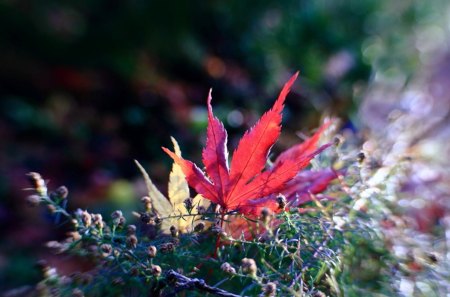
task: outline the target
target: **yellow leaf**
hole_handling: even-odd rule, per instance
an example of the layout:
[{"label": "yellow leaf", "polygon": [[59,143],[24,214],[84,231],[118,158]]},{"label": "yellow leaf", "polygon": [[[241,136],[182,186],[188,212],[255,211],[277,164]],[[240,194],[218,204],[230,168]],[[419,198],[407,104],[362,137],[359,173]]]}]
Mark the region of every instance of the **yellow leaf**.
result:
[{"label": "yellow leaf", "polygon": [[[154,211],[163,219],[161,225],[161,231],[166,234],[170,233],[170,227],[175,226],[181,233],[190,232],[197,223],[201,221],[208,227],[211,223],[200,220],[200,216],[195,216],[189,215],[184,203],[190,196],[188,184],[180,166],[174,163],[169,177],[168,192],[169,199],[164,196],[156,187],[145,170],[138,161],[134,160],[145,180]],[[203,206],[206,210],[209,206],[211,202],[200,195],[197,195],[193,200],[193,214],[197,213],[197,206]],[[171,137],[174,146],[174,150],[177,155],[181,157],[181,151],[178,144],[175,139]],[[164,218],[169,216],[174,218]]]},{"label": "yellow leaf", "polygon": [[[190,197],[189,191],[189,187],[184,174],[180,166],[174,162],[172,168],[172,170],[169,177],[168,192],[169,199],[175,211],[185,212],[184,201]],[[174,147],[175,153],[181,157],[181,152],[177,142],[173,137],[171,137]]]},{"label": "yellow leaf", "polygon": [[161,217],[169,216],[172,212],[172,206],[168,199],[161,193],[153,183],[150,178],[148,174],[139,162],[136,159],[135,162],[142,174],[144,178],[147,188],[148,192],[148,196],[150,197],[154,211]]}]

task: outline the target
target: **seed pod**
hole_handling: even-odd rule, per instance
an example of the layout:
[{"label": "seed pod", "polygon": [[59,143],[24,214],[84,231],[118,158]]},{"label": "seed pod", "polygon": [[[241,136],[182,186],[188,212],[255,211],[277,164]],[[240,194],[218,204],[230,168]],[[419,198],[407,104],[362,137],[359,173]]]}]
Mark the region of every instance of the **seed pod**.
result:
[{"label": "seed pod", "polygon": [[172,237],[177,237],[178,235],[178,229],[174,226],[172,225],[170,228],[170,232]]},{"label": "seed pod", "polygon": [[236,274],[236,272],[235,268],[234,268],[227,262],[226,262],[222,264],[220,268],[221,268],[221,270],[228,274]]},{"label": "seed pod", "polygon": [[278,208],[284,210],[286,206],[287,202],[286,197],[284,195],[280,194],[279,194],[276,199],[276,200],[278,204]]},{"label": "seed pod", "polygon": [[159,277],[161,275],[162,271],[161,267],[157,265],[151,265],[151,271],[152,275],[155,275],[153,276]]},{"label": "seed pod", "polygon": [[136,226],[134,225],[128,225],[127,229],[127,233],[128,235],[132,235],[136,234]]},{"label": "seed pod", "polygon": [[184,205],[187,211],[190,212],[192,210],[193,206],[193,200],[192,198],[188,198],[184,200]]},{"label": "seed pod", "polygon": [[267,297],[271,297],[276,296],[276,288],[277,288],[275,283],[271,282],[268,282],[263,288],[263,296]]},{"label": "seed pod", "polygon": [[33,172],[29,172],[27,175],[33,187],[40,196],[47,196],[47,187],[45,182],[39,173]]},{"label": "seed pod", "polygon": [[157,252],[157,248],[156,247],[152,245],[153,246],[149,246],[147,249],[147,254],[149,258],[153,258],[156,257]]},{"label": "seed pod", "polygon": [[205,226],[206,225],[202,222],[198,223],[194,228],[194,231],[197,232],[202,232],[204,230]]},{"label": "seed pod", "polygon": [[261,221],[266,225],[270,222],[272,214],[272,212],[269,208],[265,207],[264,207],[261,212]]},{"label": "seed pod", "polygon": [[256,277],[257,268],[256,263],[253,259],[249,258],[243,258],[241,262],[241,266],[243,273],[251,275],[252,277]]},{"label": "seed pod", "polygon": [[131,248],[136,248],[138,243],[138,240],[136,236],[135,235],[131,235],[127,237],[126,242],[128,247]]},{"label": "seed pod", "polygon": [[66,186],[61,186],[59,187],[55,190],[55,192],[56,196],[60,199],[66,199],[68,195],[69,192]]},{"label": "seed pod", "polygon": [[359,152],[357,156],[357,160],[360,164],[363,163],[366,157],[364,153],[365,152]]},{"label": "seed pod", "polygon": [[92,223],[92,217],[86,210],[84,211],[83,211],[81,215],[81,219],[83,223],[86,227],[90,227]]}]

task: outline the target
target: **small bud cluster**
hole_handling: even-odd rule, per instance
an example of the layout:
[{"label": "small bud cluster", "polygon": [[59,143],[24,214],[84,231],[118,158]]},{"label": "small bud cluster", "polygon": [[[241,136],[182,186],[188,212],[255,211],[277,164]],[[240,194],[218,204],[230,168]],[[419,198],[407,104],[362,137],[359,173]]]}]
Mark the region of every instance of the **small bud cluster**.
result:
[{"label": "small bud cluster", "polygon": [[249,258],[243,258],[241,262],[241,268],[243,273],[246,274],[247,274],[253,277],[256,277],[257,270],[257,266],[255,261],[253,259]]},{"label": "small bud cluster", "polygon": [[113,225],[117,227],[122,227],[125,225],[126,221],[125,217],[123,215],[121,210],[115,210],[111,215],[111,217],[113,221]]},{"label": "small bud cluster", "polygon": [[221,268],[221,270],[228,274],[232,274],[230,275],[236,274],[236,272],[235,268],[234,268],[227,262],[226,262],[222,264],[220,268]]}]

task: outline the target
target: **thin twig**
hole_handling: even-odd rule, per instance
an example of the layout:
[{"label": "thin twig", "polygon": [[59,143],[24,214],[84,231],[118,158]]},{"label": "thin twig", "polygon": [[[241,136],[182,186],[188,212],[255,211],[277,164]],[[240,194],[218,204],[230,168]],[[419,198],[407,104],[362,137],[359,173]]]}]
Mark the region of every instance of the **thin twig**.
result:
[{"label": "thin twig", "polygon": [[169,270],[166,275],[166,279],[170,284],[174,284],[174,292],[168,293],[163,295],[163,297],[171,297],[175,296],[180,292],[184,290],[198,290],[216,295],[216,296],[231,297],[238,297],[240,296],[221,289],[207,285],[203,279],[198,279],[196,278],[192,279],[178,273],[173,270]]}]

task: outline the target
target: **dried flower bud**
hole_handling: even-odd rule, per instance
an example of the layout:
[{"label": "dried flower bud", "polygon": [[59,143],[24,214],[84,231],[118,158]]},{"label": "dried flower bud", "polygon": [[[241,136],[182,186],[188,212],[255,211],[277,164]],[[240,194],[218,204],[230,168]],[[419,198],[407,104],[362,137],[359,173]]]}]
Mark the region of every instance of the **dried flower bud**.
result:
[{"label": "dried flower bud", "polygon": [[112,246],[109,244],[102,244],[100,247],[101,256],[105,258],[109,256],[110,254],[111,256],[112,250]]},{"label": "dried flower bud", "polygon": [[272,212],[269,208],[265,207],[264,207],[261,212],[261,220],[266,226],[270,221],[272,216]]},{"label": "dried flower bud", "polygon": [[68,195],[69,192],[66,186],[61,186],[59,187],[55,190],[55,192],[56,196],[60,199],[66,199]]},{"label": "dried flower bud", "polygon": [[117,210],[115,211],[111,214],[111,218],[114,220],[119,218],[123,216],[122,212],[121,210]]},{"label": "dried flower bud", "polygon": [[86,227],[90,227],[92,223],[92,217],[87,211],[83,211],[81,215],[81,219],[83,223]]},{"label": "dried flower bud", "polygon": [[104,225],[103,218],[102,220],[102,215],[100,214],[93,214],[91,215],[93,222],[93,224],[100,229],[103,229]]},{"label": "dried flower bud", "polygon": [[134,235],[129,235],[126,240],[127,246],[130,248],[136,248],[138,243],[138,240],[136,236]]},{"label": "dried flower bud", "polygon": [[163,253],[167,253],[175,251],[174,250],[174,244],[170,242],[166,243],[165,243],[161,245],[159,250]]},{"label": "dried flower bud", "polygon": [[141,202],[144,204],[146,211],[151,211],[152,207],[151,198],[147,196],[145,196],[141,198]]},{"label": "dried flower bud", "polygon": [[194,228],[194,231],[197,232],[202,232],[204,230],[205,226],[206,225],[202,222],[198,223]]},{"label": "dried flower bud", "polygon": [[338,146],[343,143],[345,139],[344,138],[342,135],[336,135],[333,139],[333,144],[336,146]]},{"label": "dried flower bud", "polygon": [[139,272],[139,268],[136,266],[134,266],[130,268],[129,274],[132,276],[138,276],[140,271]]},{"label": "dried flower bud", "polygon": [[364,153],[365,152],[359,152],[357,155],[357,160],[359,163],[363,163],[366,157]]},{"label": "dried flower bud", "polygon": [[147,249],[147,254],[149,258],[153,258],[156,257],[157,252],[157,248],[156,247],[152,245],[153,246],[149,246]]},{"label": "dried flower bud", "polygon": [[85,296],[83,292],[84,291],[79,290],[81,289],[76,288],[72,290],[72,295],[70,296],[75,297],[83,297]]},{"label": "dried flower bud", "polygon": [[174,226],[172,225],[170,228],[170,232],[172,237],[177,237],[178,235],[178,229]]},{"label": "dried flower bud", "polygon": [[284,210],[286,206],[287,202],[286,197],[284,195],[280,194],[279,194],[276,199],[276,200],[278,204],[278,208]]},{"label": "dried flower bud", "polygon": [[153,276],[159,277],[161,275],[162,271],[161,267],[157,265],[151,265],[151,271],[152,275],[155,275]]},{"label": "dried flower bud", "polygon": [[271,297],[276,296],[276,289],[277,287],[275,283],[271,282],[268,282],[263,288],[263,295],[261,296],[267,297]]},{"label": "dried flower bud", "polygon": [[153,222],[152,217],[150,214],[145,212],[146,213],[141,213],[140,215],[140,219],[143,223],[147,224],[151,224]]},{"label": "dried flower bud", "polygon": [[184,200],[184,205],[187,211],[190,212],[192,210],[193,206],[193,200],[192,198],[188,198]]},{"label": "dried flower bud", "polygon": [[198,214],[205,214],[207,209],[203,206],[198,206],[197,209]]},{"label": "dried flower bud", "polygon": [[68,232],[67,236],[68,235],[71,239],[72,238],[73,241],[77,241],[81,239],[81,236],[79,232],[77,231],[71,231],[73,232]]},{"label": "dried flower bud", "polygon": [[221,268],[221,270],[228,274],[236,274],[236,272],[235,268],[234,268],[227,262],[226,262],[222,264],[220,268]]},{"label": "dried flower bud", "polygon": [[127,235],[131,235],[136,234],[136,229],[137,229],[135,225],[128,225],[127,230]]},{"label": "dried flower bud", "polygon": [[38,195],[29,195],[26,199],[27,204],[32,207],[34,207],[40,204],[41,200],[41,197]]},{"label": "dried flower bud", "polygon": [[241,266],[243,273],[248,274],[254,277],[256,277],[257,268],[256,263],[253,259],[249,258],[243,258],[241,262]]},{"label": "dried flower bud", "polygon": [[29,172],[27,175],[33,187],[40,196],[47,196],[47,188],[46,183],[43,179],[39,173],[33,172]]}]

